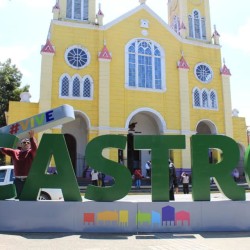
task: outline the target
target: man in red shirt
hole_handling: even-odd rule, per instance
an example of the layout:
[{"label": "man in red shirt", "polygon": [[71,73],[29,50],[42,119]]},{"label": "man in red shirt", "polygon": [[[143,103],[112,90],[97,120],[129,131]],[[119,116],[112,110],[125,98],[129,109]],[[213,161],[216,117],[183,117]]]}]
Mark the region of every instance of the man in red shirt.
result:
[{"label": "man in red shirt", "polygon": [[142,176],[140,168],[136,168],[134,172],[135,184],[136,188],[140,189],[141,185],[141,182]]},{"label": "man in red shirt", "polygon": [[2,153],[11,157],[14,166],[14,170],[15,178],[14,183],[16,187],[17,197],[15,198],[19,199],[21,193],[30,169],[37,150],[37,143],[34,137],[34,132],[32,129],[29,133],[30,138],[26,138],[21,140],[21,148],[16,149],[8,148],[0,148],[0,150]]}]

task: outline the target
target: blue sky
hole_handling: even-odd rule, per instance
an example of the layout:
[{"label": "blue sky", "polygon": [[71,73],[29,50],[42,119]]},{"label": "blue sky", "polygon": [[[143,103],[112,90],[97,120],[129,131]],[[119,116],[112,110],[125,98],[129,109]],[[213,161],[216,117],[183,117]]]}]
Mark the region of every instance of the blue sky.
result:
[{"label": "blue sky", "polygon": [[[0,61],[3,62],[8,58],[12,58],[12,63],[16,64],[19,69],[23,74],[22,83],[31,85],[30,91],[32,96],[31,102],[39,102],[40,73],[41,59],[40,51],[46,40],[47,35],[52,14],[52,8],[55,4],[55,0],[0,0]],[[231,82],[232,108],[239,109],[239,116],[246,117],[247,125],[250,125],[250,112],[248,109],[250,102],[250,82],[248,79],[248,64],[250,57],[250,16],[249,12],[250,6],[250,0],[244,0],[233,1],[223,0],[210,0],[211,26],[216,25],[217,29],[221,36],[220,42],[222,46],[222,58],[225,58],[226,64],[232,73]],[[139,0],[96,0],[97,4],[101,3],[103,14],[104,12],[104,23],[108,23],[120,15],[138,6]],[[146,4],[165,21],[167,22],[167,0],[147,0]]]}]

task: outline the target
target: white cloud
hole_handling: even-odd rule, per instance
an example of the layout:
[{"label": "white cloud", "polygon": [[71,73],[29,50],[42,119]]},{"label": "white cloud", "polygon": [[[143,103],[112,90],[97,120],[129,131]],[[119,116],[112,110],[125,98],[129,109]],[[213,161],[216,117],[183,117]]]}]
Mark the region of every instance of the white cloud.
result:
[{"label": "white cloud", "polygon": [[9,58],[11,58],[14,64],[20,64],[23,60],[27,59],[30,55],[31,54],[33,53],[34,49],[34,48],[27,47],[21,46],[14,46],[10,47],[0,47],[1,60],[3,61]]},{"label": "white cloud", "polygon": [[40,1],[34,0],[0,0],[0,8],[3,8],[7,6],[7,4],[11,5],[15,7],[17,3],[18,4],[25,5],[30,8],[35,9],[33,8],[37,9],[50,7],[52,8],[56,2],[56,0],[44,0]]},{"label": "white cloud", "polygon": [[8,1],[9,0],[0,0],[0,8],[4,8],[6,5]]},{"label": "white cloud", "polygon": [[249,47],[250,41],[250,31],[249,33],[250,27],[250,19],[248,19],[243,25],[239,27],[238,31],[234,34],[224,33],[221,34],[221,43],[225,45],[225,44],[229,46],[234,49],[238,49],[241,50],[246,53],[250,53],[250,45]]},{"label": "white cloud", "polygon": [[21,3],[23,5],[27,5],[27,7],[34,9],[44,8],[51,7],[52,10],[52,8],[56,2],[56,0],[44,0],[40,1],[34,0],[13,0],[11,1],[16,1],[17,3]]},{"label": "white cloud", "polygon": [[28,77],[32,76],[33,73],[28,69],[24,66],[24,62],[32,57],[34,52],[36,52],[37,48],[35,47],[34,47],[14,46],[12,47],[0,47],[1,62],[3,63],[4,62],[9,58],[11,58],[11,63],[17,66],[17,67],[21,72],[23,75],[24,76]]}]

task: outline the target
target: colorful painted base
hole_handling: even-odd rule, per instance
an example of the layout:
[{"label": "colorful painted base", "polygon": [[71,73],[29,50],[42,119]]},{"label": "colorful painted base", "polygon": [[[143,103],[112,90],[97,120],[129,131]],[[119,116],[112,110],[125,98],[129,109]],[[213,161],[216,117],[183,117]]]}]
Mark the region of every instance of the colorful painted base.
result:
[{"label": "colorful painted base", "polygon": [[223,200],[199,202],[186,201],[162,202],[150,202],[145,199],[137,201],[137,196],[130,196],[123,200],[115,202],[96,202],[84,200],[81,202],[39,201],[27,201],[23,202],[19,201],[0,201],[0,232],[94,232],[117,233],[137,233],[148,232],[152,233],[159,232],[177,232],[218,231],[250,231],[250,200],[240,201]]}]

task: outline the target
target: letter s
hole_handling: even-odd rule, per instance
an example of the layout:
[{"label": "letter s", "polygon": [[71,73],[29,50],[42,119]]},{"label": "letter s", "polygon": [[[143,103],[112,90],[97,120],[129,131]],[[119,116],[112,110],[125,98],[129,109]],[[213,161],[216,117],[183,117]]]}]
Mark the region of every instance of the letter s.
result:
[{"label": "letter s", "polygon": [[115,180],[114,186],[108,187],[98,187],[90,185],[88,187],[85,194],[85,198],[96,201],[109,202],[117,200],[122,198],[126,196],[131,188],[132,182],[131,174],[129,170],[125,166],[113,161],[103,157],[102,154],[103,149],[110,148],[125,149],[127,137],[119,135],[104,135],[95,138],[89,142],[86,148],[85,154],[87,163],[90,167],[107,175],[112,176]]}]

